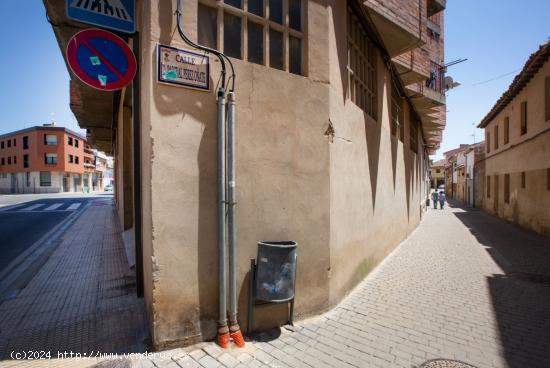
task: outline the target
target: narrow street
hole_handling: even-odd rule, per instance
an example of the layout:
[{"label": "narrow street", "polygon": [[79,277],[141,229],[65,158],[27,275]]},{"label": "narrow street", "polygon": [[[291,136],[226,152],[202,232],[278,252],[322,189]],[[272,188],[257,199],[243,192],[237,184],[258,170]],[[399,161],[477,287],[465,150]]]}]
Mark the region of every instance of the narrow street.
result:
[{"label": "narrow street", "polygon": [[[213,344],[189,354],[173,353],[180,367],[259,367],[407,367],[418,366],[429,360],[443,358],[461,361],[477,367],[550,367],[550,274],[546,265],[550,264],[550,240],[493,217],[481,211],[457,206],[440,210],[429,210],[419,228],[403,243],[338,306],[321,317],[300,323],[291,331],[283,328],[281,336],[271,341],[267,333],[253,344],[248,344],[247,353],[237,350],[224,352]],[[165,361],[154,361],[156,367],[177,367]]]}]

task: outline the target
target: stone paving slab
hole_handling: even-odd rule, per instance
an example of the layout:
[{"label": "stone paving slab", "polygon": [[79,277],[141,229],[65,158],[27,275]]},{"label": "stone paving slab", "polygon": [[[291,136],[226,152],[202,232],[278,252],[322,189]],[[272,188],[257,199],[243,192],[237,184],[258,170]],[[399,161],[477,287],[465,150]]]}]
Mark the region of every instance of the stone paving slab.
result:
[{"label": "stone paving slab", "polygon": [[428,367],[506,367],[550,367],[550,284],[515,277],[516,273],[541,275],[544,270],[550,277],[550,240],[495,218],[480,211],[453,206],[444,210],[429,210],[419,228],[402,244],[337,307],[322,316],[299,323],[291,329],[282,328],[279,336],[272,340],[260,338],[248,342],[245,349],[232,348],[225,351],[213,344],[196,349],[179,350],[179,357],[168,364],[155,362],[156,367],[172,366],[173,361],[180,367],[313,367],[419,367],[424,364]]}]

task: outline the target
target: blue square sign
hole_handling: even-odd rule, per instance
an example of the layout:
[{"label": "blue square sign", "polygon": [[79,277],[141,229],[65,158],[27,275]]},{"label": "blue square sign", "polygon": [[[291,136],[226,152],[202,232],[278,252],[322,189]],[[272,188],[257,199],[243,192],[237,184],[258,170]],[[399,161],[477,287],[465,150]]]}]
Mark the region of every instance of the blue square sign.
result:
[{"label": "blue square sign", "polygon": [[89,24],[104,28],[126,33],[135,33],[135,0],[66,0],[66,7],[67,17],[72,20]]}]

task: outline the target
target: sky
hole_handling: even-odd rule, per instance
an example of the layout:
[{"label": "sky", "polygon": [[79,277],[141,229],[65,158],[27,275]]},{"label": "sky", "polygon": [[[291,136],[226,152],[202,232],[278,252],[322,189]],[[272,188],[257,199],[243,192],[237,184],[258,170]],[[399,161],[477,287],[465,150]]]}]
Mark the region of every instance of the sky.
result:
[{"label": "sky", "polygon": [[[448,68],[448,74],[462,85],[447,92],[447,126],[444,132],[441,148],[433,158],[441,158],[443,152],[454,148],[463,143],[473,143],[474,123],[476,126],[502,94],[533,52],[550,37],[550,24],[547,19],[550,12],[550,0],[541,0],[448,0],[445,15],[445,62],[467,57],[468,61]],[[0,44],[4,45],[0,59],[0,68],[3,76],[0,91],[0,134],[53,121],[83,134],[69,108],[69,74],[51,27],[47,21],[42,0],[0,0]],[[484,131],[476,129],[476,142],[482,140]]]},{"label": "sky", "polygon": [[79,133],[85,134],[85,131],[79,128],[76,120],[69,107],[69,74],[60,49],[57,43],[51,26],[47,21],[42,0],[0,0],[0,44],[3,45],[0,60],[0,70],[2,75],[0,87],[0,134],[50,122],[54,120],[57,125],[64,126]]},{"label": "sky", "polygon": [[[550,12],[550,0],[523,0],[519,2],[515,0],[448,0],[445,15],[445,63],[466,57],[467,61],[448,68],[447,73],[462,85],[447,92],[447,124],[440,149],[434,158],[442,158],[442,153],[457,147],[462,143],[474,143],[474,128],[490,110],[498,99],[506,90],[514,78],[520,71],[530,55],[538,49],[539,45],[547,41],[550,36],[550,24],[548,16]],[[475,129],[476,143],[484,139],[483,129]]]}]

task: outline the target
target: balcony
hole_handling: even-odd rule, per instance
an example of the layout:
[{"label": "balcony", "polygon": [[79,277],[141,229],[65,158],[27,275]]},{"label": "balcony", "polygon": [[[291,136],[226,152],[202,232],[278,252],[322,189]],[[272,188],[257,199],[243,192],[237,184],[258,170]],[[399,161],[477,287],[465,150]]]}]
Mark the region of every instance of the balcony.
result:
[{"label": "balcony", "polygon": [[410,9],[403,9],[393,3],[388,3],[381,0],[365,0],[363,3],[368,14],[379,34],[390,56],[393,57],[423,45],[425,41],[422,37],[423,33],[422,31],[425,21],[421,18],[419,19],[420,10],[411,13]]},{"label": "balcony", "polygon": [[446,9],[446,0],[428,0],[428,6],[427,11],[428,17],[438,13]]},{"label": "balcony", "polygon": [[392,58],[392,62],[404,85],[408,85],[424,81],[430,78],[429,59],[418,49],[412,50]]},{"label": "balcony", "polygon": [[93,169],[91,170],[95,169],[95,165],[90,163],[84,163],[84,168],[87,169]]},{"label": "balcony", "polygon": [[444,93],[444,76],[445,68],[431,61],[430,70],[430,77],[424,82],[420,82],[406,87],[407,91],[415,106],[418,110],[425,111],[429,111],[431,108],[445,105],[446,101]]}]

